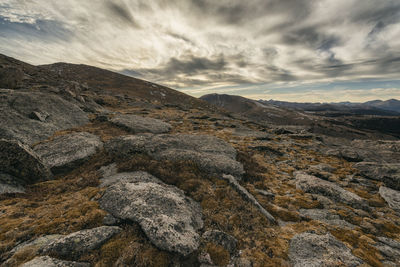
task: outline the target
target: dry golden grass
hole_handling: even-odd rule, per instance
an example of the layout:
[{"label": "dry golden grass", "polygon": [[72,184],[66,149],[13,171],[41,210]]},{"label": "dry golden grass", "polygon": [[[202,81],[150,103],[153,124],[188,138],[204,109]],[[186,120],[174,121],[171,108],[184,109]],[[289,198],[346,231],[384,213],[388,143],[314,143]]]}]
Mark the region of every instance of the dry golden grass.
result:
[{"label": "dry golden grass", "polygon": [[206,246],[205,250],[210,256],[213,263],[219,266],[225,266],[228,264],[229,264],[230,259],[230,255],[228,251],[223,247],[219,245],[211,243],[207,243]]},{"label": "dry golden grass", "polygon": [[129,225],[122,225],[123,231],[114,237],[105,244],[97,251],[80,259],[83,261],[96,262],[95,266],[99,267],[116,266],[126,266],[149,267],[167,267],[175,255],[160,250],[152,245],[146,237],[138,225],[134,224]]},{"label": "dry golden grass", "polygon": [[96,198],[100,196],[101,189],[97,188],[98,182],[98,176],[96,168],[107,160],[103,154],[98,154],[92,158],[89,162],[64,177],[57,177],[60,179],[35,184],[27,188],[26,194],[0,201],[0,206],[4,213],[0,218],[0,259],[5,257],[7,251],[11,249],[17,244],[43,235],[52,234],[68,234],[83,229],[96,227],[101,225],[105,212],[99,208]]}]

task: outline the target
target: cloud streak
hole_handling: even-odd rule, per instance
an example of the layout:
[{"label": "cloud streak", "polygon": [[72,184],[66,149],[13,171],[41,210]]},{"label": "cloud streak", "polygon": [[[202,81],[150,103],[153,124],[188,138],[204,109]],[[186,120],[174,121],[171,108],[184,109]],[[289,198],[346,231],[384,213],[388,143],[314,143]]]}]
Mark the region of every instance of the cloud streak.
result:
[{"label": "cloud streak", "polygon": [[248,88],[248,84],[265,88],[274,85],[290,88],[295,85],[328,83],[372,79],[377,81],[399,79],[400,67],[400,4],[395,0],[380,1],[373,0],[256,0],[245,2],[238,0],[179,0],[175,1],[157,0],[152,1],[138,0],[57,1],[51,0],[22,1],[18,0],[0,0],[0,52],[36,64],[42,64],[62,61],[94,65],[156,82],[192,93],[227,88]]}]

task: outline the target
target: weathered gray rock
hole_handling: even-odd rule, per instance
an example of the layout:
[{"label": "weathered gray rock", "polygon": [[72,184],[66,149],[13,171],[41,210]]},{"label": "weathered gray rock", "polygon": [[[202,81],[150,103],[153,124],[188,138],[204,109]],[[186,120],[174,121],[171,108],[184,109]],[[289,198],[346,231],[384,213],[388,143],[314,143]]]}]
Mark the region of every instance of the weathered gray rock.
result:
[{"label": "weathered gray rock", "polygon": [[43,248],[50,244],[50,243],[63,237],[63,235],[53,234],[55,235],[47,235],[39,237],[32,241],[25,242],[21,244],[14,248],[13,249],[10,253],[14,254],[28,247],[29,247],[33,246],[38,248],[39,249]]},{"label": "weathered gray rock", "polygon": [[45,246],[40,250],[41,254],[55,254],[61,257],[67,257],[73,259],[79,258],[83,254],[87,252],[98,248],[108,240],[115,235],[121,231],[121,228],[114,226],[102,226],[96,228],[84,230],[79,231],[57,239],[46,246]]},{"label": "weathered gray rock", "polygon": [[118,172],[117,164],[115,163],[113,163],[106,166],[102,166],[98,171],[101,176],[101,177],[105,177],[117,174]]},{"label": "weathered gray rock", "polygon": [[361,162],[354,165],[355,168],[359,170],[361,175],[367,178],[383,182],[387,187],[397,190],[400,190],[400,163],[391,163],[391,164],[371,162]]},{"label": "weathered gray rock", "polygon": [[11,193],[24,193],[25,191],[25,187],[20,184],[19,183],[17,178],[13,176],[3,173],[0,172],[0,194]]},{"label": "weathered gray rock", "polygon": [[13,140],[0,139],[0,172],[6,175],[0,175],[0,184],[7,185],[18,188],[22,186],[42,181],[52,179],[52,174],[39,157],[38,155],[27,146],[17,141]]},{"label": "weathered gray rock", "polygon": [[114,117],[110,120],[110,122],[133,133],[152,133],[157,134],[162,133],[166,133],[170,131],[172,127],[171,125],[160,120],[147,117],[143,117],[131,114],[122,114]]},{"label": "weathered gray rock", "polygon": [[42,93],[34,91],[10,90],[0,89],[0,121],[2,122],[0,126],[0,138],[15,139],[27,144],[31,145],[39,141],[44,140],[53,135],[55,131],[76,127],[88,123],[89,121],[86,113],[73,103],[67,101],[59,96],[48,93]]},{"label": "weathered gray rock", "polygon": [[363,160],[364,159],[362,155],[355,149],[350,148],[346,148],[342,147],[344,148],[336,149],[329,150],[325,153],[330,156],[334,156],[345,159],[346,160],[350,162],[359,162]]},{"label": "weathered gray rock", "polygon": [[7,255],[8,260],[2,265],[7,266],[13,266],[15,265],[14,258],[12,258],[13,255],[17,253],[22,253],[22,254],[27,250],[31,251],[35,251],[37,252],[47,246],[52,242],[64,236],[62,235],[47,235],[35,239],[35,240],[31,241],[27,241],[20,244],[12,249]]},{"label": "weathered gray rock", "polygon": [[127,157],[139,153],[146,153],[159,160],[172,160],[170,161],[186,160],[194,162],[203,170],[213,174],[215,173],[219,174],[226,173],[239,177],[244,173],[243,166],[235,160],[236,156],[236,151],[232,146],[220,139],[212,136],[202,135],[186,135],[180,134],[178,135],[154,135],[126,136],[118,137],[111,140],[105,144],[105,148],[108,153],[121,157]]},{"label": "weathered gray rock", "polygon": [[88,263],[77,262],[69,261],[57,260],[59,259],[52,258],[48,256],[40,256],[42,257],[37,257],[30,261],[20,266],[21,267],[90,267],[90,264]]},{"label": "weathered gray rock", "polygon": [[116,218],[110,214],[107,214],[103,219],[103,224],[108,226],[112,226],[117,225],[121,223],[121,220],[117,218]]},{"label": "weathered gray rock", "polygon": [[238,192],[241,196],[243,198],[247,201],[253,205],[272,223],[276,224],[276,221],[274,217],[267,211],[262,206],[255,198],[253,195],[248,192],[245,188],[241,186],[235,178],[231,175],[224,175],[226,174],[222,175],[222,178],[228,181],[230,185],[234,188],[234,190]]},{"label": "weathered gray rock", "polygon": [[212,242],[223,247],[232,255],[236,254],[237,241],[234,237],[224,232],[217,230],[209,230],[211,231],[206,231],[202,236],[202,237],[205,241]]},{"label": "weathered gray rock", "polygon": [[369,159],[367,160],[373,162],[386,163],[396,163],[400,162],[400,141],[390,140],[353,140],[350,146],[358,151],[358,155],[359,153],[365,159]]},{"label": "weathered gray rock", "polygon": [[314,220],[318,220],[328,224],[342,227],[346,227],[352,229],[356,227],[352,224],[347,222],[347,221],[340,219],[339,215],[333,214],[327,210],[321,209],[300,209],[299,211],[300,215]]},{"label": "weathered gray rock", "polygon": [[388,203],[389,207],[398,212],[400,212],[400,192],[396,190],[391,189],[383,186],[382,185],[379,189],[379,193],[382,198]]},{"label": "weathered gray rock", "polygon": [[295,235],[290,241],[289,252],[289,257],[294,267],[310,267],[331,266],[329,267],[338,266],[346,266],[353,267],[363,264],[362,260],[352,255],[350,249],[330,234],[320,235],[312,233],[303,233]]},{"label": "weathered gray rock", "polygon": [[346,190],[335,184],[318,178],[314,176],[308,175],[302,172],[298,172],[295,174],[296,180],[296,187],[302,190],[307,193],[318,194],[325,196],[334,201],[344,203],[348,205],[352,206],[356,208],[368,209],[366,202],[362,198],[355,194]]},{"label": "weathered gray rock", "polygon": [[331,165],[323,163],[321,163],[316,165],[312,165],[311,164],[310,169],[314,169],[319,171],[332,173],[333,172],[337,169],[336,168],[331,166]]},{"label": "weathered gray rock", "polygon": [[53,173],[63,173],[72,170],[86,161],[100,149],[102,148],[103,144],[98,136],[84,132],[77,132],[79,133],[74,133],[56,137],[51,141],[39,144],[34,147],[34,150],[51,169]]},{"label": "weathered gray rock", "polygon": [[[200,236],[197,231],[203,227],[201,206],[191,199],[185,196],[183,192],[177,188],[163,183],[154,177],[150,180],[140,181],[140,177],[143,177],[143,173],[136,173],[138,179],[129,181],[125,180],[115,183],[107,188],[99,202],[101,207],[116,217],[125,220],[130,220],[138,223],[152,243],[161,249],[173,252],[177,252],[185,256],[198,249]],[[135,176],[134,172],[131,176]]]},{"label": "weathered gray rock", "polygon": [[381,253],[384,258],[384,262],[383,262],[385,266],[399,266],[400,264],[400,242],[395,240],[383,237],[378,237],[377,243],[374,245]]}]

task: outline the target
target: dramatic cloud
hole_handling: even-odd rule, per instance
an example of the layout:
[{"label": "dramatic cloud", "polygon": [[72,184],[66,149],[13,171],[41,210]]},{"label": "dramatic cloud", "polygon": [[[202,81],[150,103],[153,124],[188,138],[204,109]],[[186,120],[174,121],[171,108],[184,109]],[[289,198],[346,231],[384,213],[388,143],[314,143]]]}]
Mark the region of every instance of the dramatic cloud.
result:
[{"label": "dramatic cloud", "polygon": [[[55,0],[0,0],[0,52],[37,65],[59,61],[94,65],[163,84],[197,96],[212,92],[230,92],[260,98],[294,98],[319,96],[318,100],[330,99],[337,91],[350,98],[349,92],[360,99],[369,97],[356,92],[362,91],[378,98],[388,97],[388,92],[395,92],[400,87],[384,87],[388,81],[400,80],[400,3],[396,0],[255,0],[250,1],[234,0],[156,0],[152,1],[132,0],[59,1]],[[353,87],[367,80],[374,83],[376,91]],[[318,94],[311,88],[316,85],[319,89]],[[327,85],[340,84],[340,90],[336,87]],[[313,91],[314,95],[306,93]]]}]

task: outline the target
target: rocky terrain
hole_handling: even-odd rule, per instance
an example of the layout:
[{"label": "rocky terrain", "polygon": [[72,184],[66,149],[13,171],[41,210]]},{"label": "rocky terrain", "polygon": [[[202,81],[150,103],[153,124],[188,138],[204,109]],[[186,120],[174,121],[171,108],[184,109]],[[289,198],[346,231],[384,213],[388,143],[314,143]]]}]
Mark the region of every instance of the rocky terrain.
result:
[{"label": "rocky terrain", "polygon": [[[336,125],[297,111],[272,108],[262,110],[271,121],[258,119],[256,104],[244,104],[242,112],[231,112],[204,101],[183,94],[168,88],[89,66],[61,63],[43,66],[33,66],[0,54],[0,266],[224,266],[253,267],[262,266],[400,266],[400,141],[395,135],[371,129],[357,129],[348,124]],[[249,108],[256,111],[250,117],[245,111]]]}]

